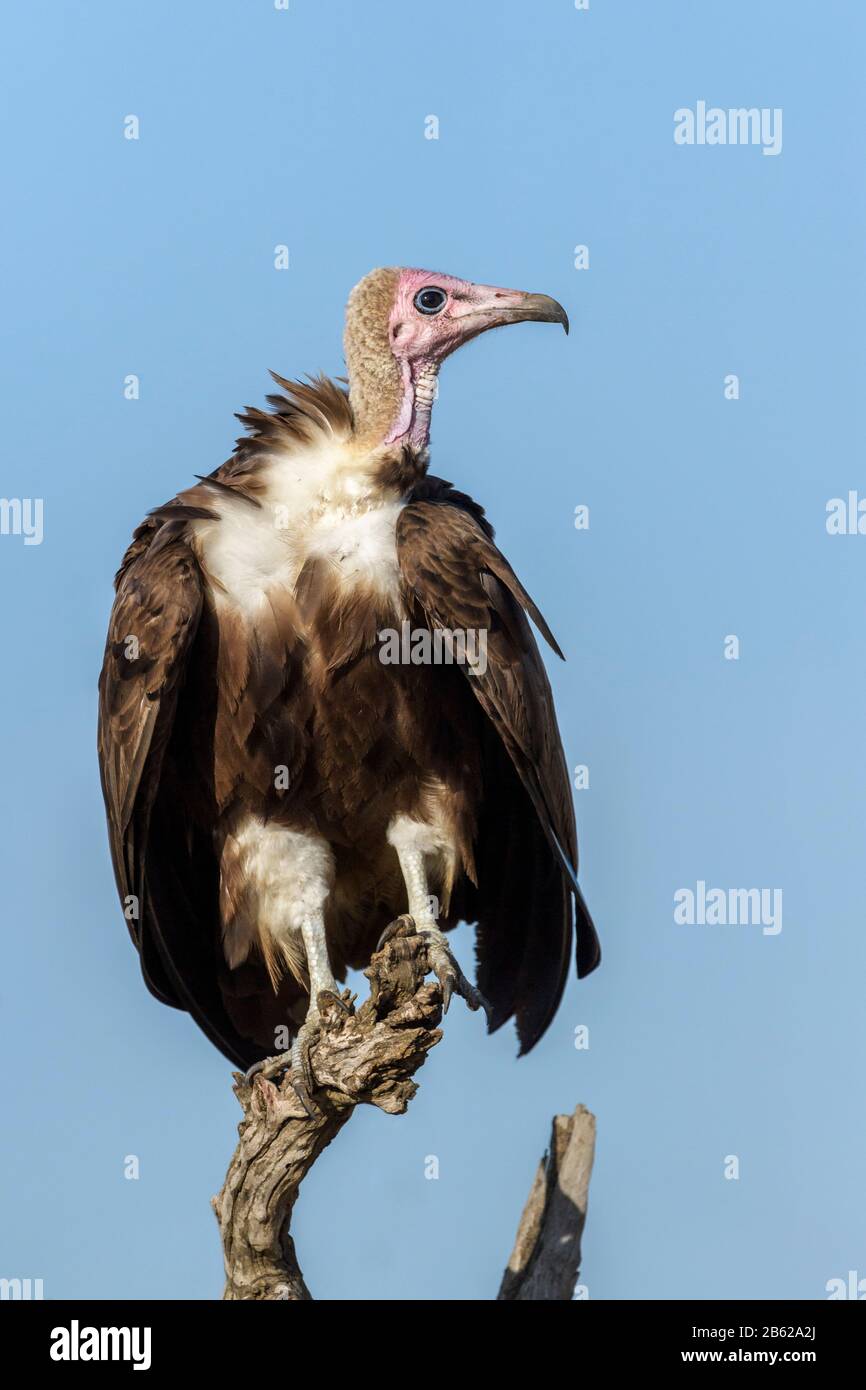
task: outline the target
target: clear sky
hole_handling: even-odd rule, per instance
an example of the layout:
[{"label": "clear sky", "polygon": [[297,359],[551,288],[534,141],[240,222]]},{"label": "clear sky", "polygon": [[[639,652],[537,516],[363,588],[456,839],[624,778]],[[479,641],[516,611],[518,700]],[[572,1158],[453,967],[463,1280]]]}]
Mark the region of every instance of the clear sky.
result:
[{"label": "clear sky", "polygon": [[[7,15],[2,70],[5,187],[2,495],[44,500],[42,544],[0,534],[3,603],[2,758],[2,1043],[6,1083],[0,1276],[43,1277],[46,1296],[212,1298],[221,1292],[221,1257],[209,1199],[222,1182],[240,1116],[225,1063],[190,1021],[147,995],[114,895],[94,748],[96,686],[115,567],[142,514],[227,457],[237,430],[232,412],[264,398],[268,373],[341,372],[342,308],[351,285],[376,264],[410,264],[555,295],[572,315],[572,336],[533,323],[481,338],[445,366],[432,425],[433,468],[486,503],[503,548],[547,617],[568,659],[551,667],[567,759],[589,767],[589,789],[576,791],[583,883],[603,940],[603,968],[568,994],[544,1041],[520,1063],[510,1027],[491,1038],[456,1001],[406,1117],[359,1111],[304,1185],[293,1228],[312,1292],[330,1298],[492,1298],[554,1112],[589,1104],[600,1126],[582,1273],[592,1298],[824,1297],[827,1280],[866,1270],[863,830],[864,535],[828,536],[826,503],[866,485],[863,458],[864,197],[861,118],[866,16],[861,4],[739,0],[713,4],[482,0],[478,3],[315,0],[122,4],[19,6]],[[674,111],[698,105],[782,109],[782,150],[674,143]],[[782,889],[782,929],[675,923],[674,893],[712,887]],[[471,965],[471,931],[460,928],[457,953]],[[140,377],[140,399],[123,398],[128,374]],[[139,117],[140,139],[123,138],[126,116]],[[273,268],[278,244],[289,246],[289,270]],[[124,1178],[126,1155],[139,1157],[140,1179]],[[576,245],[589,247],[589,269],[574,269]],[[578,505],[589,506],[589,530],[574,529]],[[427,1155],[439,1157],[439,1180],[424,1178]]]}]

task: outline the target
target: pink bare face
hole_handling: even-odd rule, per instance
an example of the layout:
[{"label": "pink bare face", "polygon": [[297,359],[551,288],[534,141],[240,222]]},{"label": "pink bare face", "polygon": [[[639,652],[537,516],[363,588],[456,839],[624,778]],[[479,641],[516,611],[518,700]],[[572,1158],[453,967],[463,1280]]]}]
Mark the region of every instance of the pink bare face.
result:
[{"label": "pink bare face", "polygon": [[561,323],[568,332],[567,314],[559,303],[547,296],[469,282],[436,272],[409,268],[401,270],[389,321],[389,339],[392,353],[399,362],[410,367],[414,376],[421,366],[437,365],[460,345],[488,329],[510,323],[530,320]]}]

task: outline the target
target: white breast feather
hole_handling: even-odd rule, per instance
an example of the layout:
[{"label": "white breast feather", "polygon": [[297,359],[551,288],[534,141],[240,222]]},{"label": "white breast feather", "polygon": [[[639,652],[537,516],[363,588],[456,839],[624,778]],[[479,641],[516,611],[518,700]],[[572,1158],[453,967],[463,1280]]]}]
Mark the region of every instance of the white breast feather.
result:
[{"label": "white breast feather", "polygon": [[372,489],[361,460],[337,443],[276,456],[266,468],[266,490],[258,496],[262,505],[256,510],[243,501],[217,497],[212,504],[220,520],[195,522],[199,550],[207,572],[224,588],[226,598],[254,617],[268,590],[278,586],[292,589],[307,558],[321,558],[330,563],[347,589],[362,584],[398,602],[400,576],[396,545],[396,524],[403,502]]}]

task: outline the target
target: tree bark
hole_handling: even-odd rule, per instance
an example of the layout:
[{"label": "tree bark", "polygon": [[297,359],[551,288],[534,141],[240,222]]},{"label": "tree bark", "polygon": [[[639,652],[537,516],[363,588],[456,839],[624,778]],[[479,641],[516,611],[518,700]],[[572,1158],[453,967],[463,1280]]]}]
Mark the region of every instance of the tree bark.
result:
[{"label": "tree bark", "polygon": [[[342,1008],[324,995],[323,1027],[309,1054],[316,1081],[314,1116],[309,1114],[293,1089],[287,1068],[267,1066],[248,1083],[242,1074],[234,1072],[234,1091],[243,1110],[238,1143],[221,1190],[212,1202],[221,1231],[226,1278],[224,1300],[309,1300],[312,1296],[305,1284],[290,1232],[291,1214],[301,1183],[317,1158],[343,1127],[358,1104],[372,1104],[389,1113],[402,1114],[418,1088],[412,1077],[441,1038],[442,994],[437,980],[425,980],[430,970],[425,939],[416,934],[411,919],[400,919],[398,930],[374,956],[365,974],[370,982],[370,997],[356,1012],[347,990]],[[587,1121],[594,1131],[593,1118],[580,1106],[573,1117],[556,1116],[550,1157],[541,1166],[523,1217],[499,1298],[570,1298],[576,1276],[592,1153],[591,1139],[587,1159]],[[567,1250],[557,1244],[567,1238]]]}]

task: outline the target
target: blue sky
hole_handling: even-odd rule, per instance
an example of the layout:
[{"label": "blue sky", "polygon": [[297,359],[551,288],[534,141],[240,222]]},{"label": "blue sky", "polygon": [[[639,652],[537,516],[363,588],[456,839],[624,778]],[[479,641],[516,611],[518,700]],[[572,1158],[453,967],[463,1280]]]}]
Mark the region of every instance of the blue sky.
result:
[{"label": "blue sky", "polygon": [[[187,1019],[147,995],[114,897],[94,750],[95,692],[115,566],[141,515],[229,454],[238,408],[263,401],[271,367],[286,375],[341,370],[342,310],[350,286],[375,264],[410,264],[555,295],[573,319],[570,337],[531,324],[479,339],[445,366],[432,427],[433,468],[486,503],[502,546],[547,617],[569,660],[551,668],[568,763],[590,767],[590,787],[576,794],[584,887],[603,937],[604,967],[568,994],[545,1040],[519,1064],[510,1029],[486,1039],[479,1019],[455,1005],[406,1117],[359,1111],[304,1185],[293,1228],[309,1287],[321,1298],[492,1298],[553,1113],[586,1102],[599,1118],[583,1273],[591,1298],[823,1297],[827,1280],[866,1268],[864,1069],[863,740],[865,537],[827,535],[826,502],[866,486],[863,461],[864,198],[860,112],[866,17],[858,4],[648,4],[442,0],[434,7],[305,0],[119,5],[80,8],[29,6],[7,16],[2,70],[5,186],[2,495],[44,499],[43,544],[0,534],[5,660],[0,695],[3,919],[2,1024],[8,1138],[0,1159],[2,1276],[43,1277],[46,1297],[212,1298],[221,1292],[221,1257],[209,1199],[222,1182],[239,1118],[226,1064]],[[772,158],[753,146],[676,146],[673,112],[698,103],[783,109],[783,150]],[[783,928],[675,924],[673,894],[697,886],[782,889]],[[273,269],[275,245],[289,246],[290,270]],[[140,376],[140,400],[123,398],[127,374]],[[140,140],[123,139],[127,115],[140,117]],[[456,949],[471,964],[471,932],[462,927]],[[589,530],[574,530],[575,506],[590,507]],[[574,269],[575,245],[589,246],[589,270]],[[139,1156],[140,1180],[123,1178],[128,1154]],[[724,659],[726,636],[739,637],[739,660]],[[739,376],[739,400],[724,398],[727,375]],[[423,138],[428,115],[439,117],[439,140]],[[579,1024],[589,1026],[589,1050],[573,1046]]]}]

